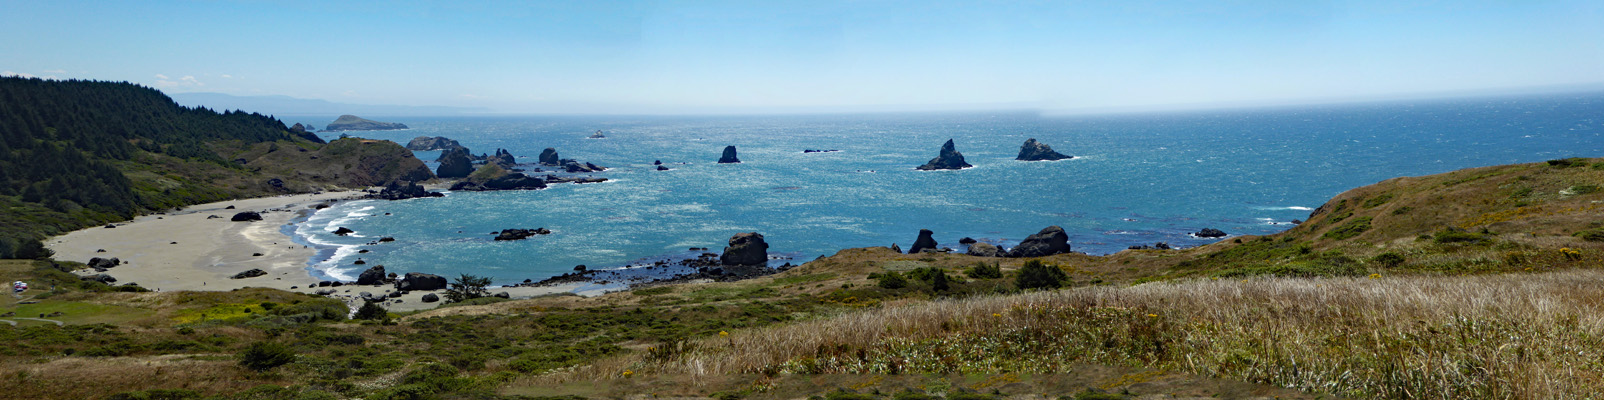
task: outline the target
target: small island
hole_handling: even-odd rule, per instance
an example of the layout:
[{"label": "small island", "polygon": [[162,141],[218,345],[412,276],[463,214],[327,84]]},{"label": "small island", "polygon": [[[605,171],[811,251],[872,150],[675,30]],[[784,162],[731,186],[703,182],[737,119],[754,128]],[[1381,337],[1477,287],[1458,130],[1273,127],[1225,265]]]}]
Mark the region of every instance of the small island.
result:
[{"label": "small island", "polygon": [[410,129],[405,124],[397,123],[382,122],[366,119],[352,115],[342,115],[334,121],[326,126],[325,131],[361,131]]}]

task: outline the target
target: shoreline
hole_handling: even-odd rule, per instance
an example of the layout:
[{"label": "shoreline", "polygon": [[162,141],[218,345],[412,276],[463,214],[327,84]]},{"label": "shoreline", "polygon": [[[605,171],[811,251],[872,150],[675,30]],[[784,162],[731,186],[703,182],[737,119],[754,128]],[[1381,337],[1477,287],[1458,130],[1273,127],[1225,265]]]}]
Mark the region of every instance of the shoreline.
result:
[{"label": "shoreline", "polygon": [[[286,232],[287,226],[310,216],[313,206],[324,202],[354,200],[367,193],[355,190],[233,200],[187,206],[180,211],[139,216],[132,220],[113,224],[116,228],[92,227],[49,238],[45,243],[58,260],[87,263],[92,257],[119,258],[123,263],[103,272],[117,279],[115,286],[131,283],[156,291],[226,291],[248,287],[269,288],[312,294],[321,289],[336,291],[330,297],[341,298],[357,307],[360,293],[382,294],[394,290],[391,285],[367,286],[316,287],[320,280],[313,259],[318,253],[316,246],[297,239],[293,231]],[[505,291],[515,298],[571,293],[580,287],[572,284],[541,287],[491,287],[492,293]],[[384,302],[391,311],[409,311],[435,308],[441,303],[422,303],[422,295],[441,291],[415,291]],[[247,211],[261,212],[262,221],[244,222],[229,221],[233,214]],[[229,279],[234,275],[251,269],[260,269],[268,275],[241,279]],[[87,269],[83,274],[98,273]]]}]

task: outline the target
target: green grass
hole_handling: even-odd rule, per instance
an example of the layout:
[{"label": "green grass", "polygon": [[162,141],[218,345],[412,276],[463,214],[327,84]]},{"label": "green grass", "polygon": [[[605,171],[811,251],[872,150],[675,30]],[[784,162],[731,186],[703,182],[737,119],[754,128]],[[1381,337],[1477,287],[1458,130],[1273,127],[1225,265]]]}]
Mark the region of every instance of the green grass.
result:
[{"label": "green grass", "polygon": [[18,304],[11,307],[0,308],[2,311],[15,312],[17,317],[27,317],[36,318],[58,312],[64,315],[42,318],[60,321],[67,324],[121,324],[154,316],[155,312],[150,310],[84,302],[71,301],[42,300],[34,304]]}]

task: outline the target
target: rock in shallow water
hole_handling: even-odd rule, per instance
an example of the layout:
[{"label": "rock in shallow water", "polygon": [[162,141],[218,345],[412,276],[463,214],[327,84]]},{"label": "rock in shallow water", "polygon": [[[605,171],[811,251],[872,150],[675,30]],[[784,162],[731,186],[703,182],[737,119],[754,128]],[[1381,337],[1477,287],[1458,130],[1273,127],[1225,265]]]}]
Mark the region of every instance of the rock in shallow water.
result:
[{"label": "rock in shallow water", "polygon": [[961,153],[955,150],[955,145],[952,139],[948,139],[942,147],[937,157],[933,159],[921,166],[917,167],[918,170],[954,170],[972,167],[972,165],[968,164]]},{"label": "rock in shallow water", "polygon": [[1016,160],[1025,161],[1047,161],[1073,158],[1073,156],[1066,155],[1056,152],[1049,146],[1043,143],[1038,143],[1035,138],[1030,138],[1022,144],[1021,148]]},{"label": "rock in shallow water", "polygon": [[720,262],[724,265],[755,265],[766,264],[768,258],[766,251],[768,247],[763,236],[756,232],[748,232],[735,234],[729,241],[729,246],[725,248],[724,253],[720,257]]}]

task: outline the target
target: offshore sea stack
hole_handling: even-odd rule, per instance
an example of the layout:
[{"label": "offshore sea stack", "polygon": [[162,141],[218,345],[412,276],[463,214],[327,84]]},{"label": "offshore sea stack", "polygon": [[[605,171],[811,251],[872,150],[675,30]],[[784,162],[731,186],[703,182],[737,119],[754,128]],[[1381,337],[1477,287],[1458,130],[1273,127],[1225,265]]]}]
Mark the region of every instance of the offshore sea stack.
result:
[{"label": "offshore sea stack", "polygon": [[938,156],[921,166],[917,167],[918,170],[954,170],[972,167],[972,165],[967,163],[962,154],[955,150],[955,146],[953,140],[949,139],[942,147]]},{"label": "offshore sea stack", "polygon": [[561,166],[561,160],[559,154],[555,148],[545,148],[538,157],[538,162],[540,165],[551,166]]},{"label": "offshore sea stack", "polygon": [[1067,159],[1073,158],[1073,156],[1062,154],[1055,151],[1048,145],[1038,142],[1033,137],[1025,141],[1022,145],[1016,160],[1025,161],[1049,161]]},{"label": "offshore sea stack", "polygon": [[766,251],[768,247],[762,235],[756,232],[734,234],[729,240],[729,246],[725,248],[723,253],[720,257],[721,264],[729,266],[738,265],[765,265],[768,259]]},{"label": "offshore sea stack", "polygon": [[1060,226],[1049,226],[1038,233],[1028,237],[1019,245],[1009,251],[1008,256],[1013,258],[1034,257],[1039,257],[1070,252],[1071,248],[1067,241],[1067,235]]},{"label": "offshore sea stack", "polygon": [[450,149],[441,155],[436,173],[437,176],[443,178],[459,178],[466,177],[474,171],[473,166],[466,149]]},{"label": "offshore sea stack", "polygon": [[918,237],[910,248],[907,254],[916,254],[928,249],[929,250],[934,250],[937,248],[937,244],[933,237],[933,231],[926,229],[920,229]]},{"label": "offshore sea stack", "polygon": [[721,163],[741,163],[737,156],[737,151],[735,146],[731,145],[724,148],[721,158],[716,162]]},{"label": "offshore sea stack", "polygon": [[433,137],[423,136],[419,136],[410,140],[406,147],[407,149],[417,151],[446,150],[456,148],[467,149],[456,141],[448,138],[437,136]]},{"label": "offshore sea stack", "polygon": [[486,164],[494,164],[506,170],[510,170],[514,168],[517,163],[514,156],[510,154],[507,150],[498,148],[495,154],[486,159]]}]

